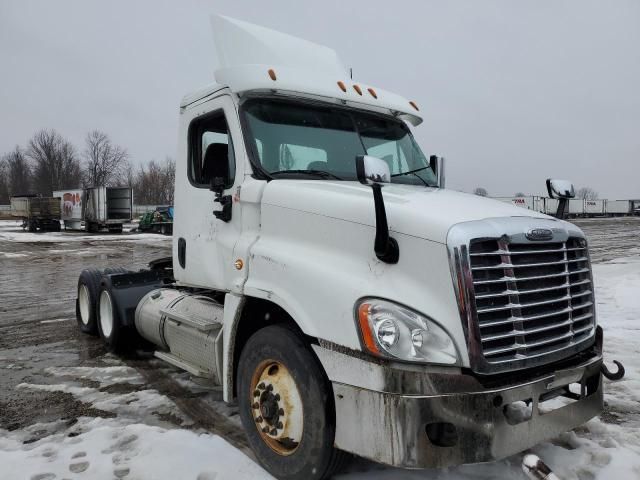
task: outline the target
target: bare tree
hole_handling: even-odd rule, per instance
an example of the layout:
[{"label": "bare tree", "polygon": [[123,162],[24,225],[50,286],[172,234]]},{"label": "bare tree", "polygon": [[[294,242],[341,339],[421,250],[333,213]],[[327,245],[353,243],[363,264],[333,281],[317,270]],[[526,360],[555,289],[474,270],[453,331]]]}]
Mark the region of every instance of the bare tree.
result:
[{"label": "bare tree", "polygon": [[577,190],[576,193],[576,198],[581,199],[591,200],[595,200],[598,199],[599,193],[592,188],[587,186],[586,187],[582,187]]},{"label": "bare tree", "polygon": [[85,142],[85,149],[83,152],[84,163],[85,183],[89,186],[113,186],[120,183],[128,165],[128,152],[123,148],[113,144],[108,136],[104,133],[98,130],[93,130],[86,135]]},{"label": "bare tree", "polygon": [[54,190],[80,187],[82,176],[81,167],[74,146],[54,130],[41,130],[34,135],[29,142],[26,151],[26,156],[32,161],[33,181],[33,186],[36,192],[45,195],[51,195]]},{"label": "bare tree", "polygon": [[8,196],[25,194],[29,193],[31,180],[31,170],[27,160],[22,150],[17,145],[13,151],[3,156],[3,160],[5,165],[6,175],[5,182]]},{"label": "bare tree", "polygon": [[165,205],[173,203],[174,195],[175,167],[175,161],[168,156],[162,164],[152,160],[146,165],[141,165],[136,173],[132,183],[134,190],[134,199],[137,204],[146,205]]},{"label": "bare tree", "polygon": [[485,188],[481,187],[476,187],[473,192],[474,194],[479,196],[486,197],[488,196],[488,192]]},{"label": "bare tree", "polygon": [[525,194],[521,192],[516,192],[514,195],[514,197],[525,197]]},{"label": "bare tree", "polygon": [[8,165],[6,160],[3,156],[0,160],[0,204],[4,205],[9,203],[10,194],[9,191],[9,184]]}]

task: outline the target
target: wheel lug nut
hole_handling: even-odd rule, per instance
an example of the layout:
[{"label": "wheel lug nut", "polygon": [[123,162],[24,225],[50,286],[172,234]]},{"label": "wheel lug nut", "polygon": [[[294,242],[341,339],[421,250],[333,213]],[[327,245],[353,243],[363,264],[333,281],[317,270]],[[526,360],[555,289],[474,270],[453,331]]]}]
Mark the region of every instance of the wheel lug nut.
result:
[{"label": "wheel lug nut", "polygon": [[275,397],[274,397],[276,401],[279,401],[281,397],[280,396],[279,394],[275,394]]},{"label": "wheel lug nut", "polygon": [[258,416],[260,417],[255,418],[255,421],[258,423],[262,423],[263,421],[263,420],[262,416]]},{"label": "wheel lug nut", "polygon": [[283,427],[283,426],[282,422],[278,422],[276,426],[278,429],[282,429]]},{"label": "wheel lug nut", "polygon": [[269,391],[273,391],[273,384],[272,386],[271,384],[267,386],[266,390]]},{"label": "wheel lug nut", "polygon": [[278,415],[281,416],[283,416],[284,415],[284,411],[281,407],[278,411]]},{"label": "wheel lug nut", "polygon": [[272,432],[268,432],[272,435],[277,435],[277,431],[275,428],[270,431]]},{"label": "wheel lug nut", "polygon": [[262,430],[263,433],[267,433],[269,432],[269,428],[267,427],[263,427]]},{"label": "wheel lug nut", "polygon": [[260,389],[264,390],[265,389],[265,385],[262,381],[258,386],[258,389]]},{"label": "wheel lug nut", "polygon": [[252,404],[252,408],[254,409],[258,409],[259,407],[259,406],[258,402],[256,402]]},{"label": "wheel lug nut", "polygon": [[253,396],[256,397],[260,396],[260,394],[259,390],[255,390],[253,393]]}]

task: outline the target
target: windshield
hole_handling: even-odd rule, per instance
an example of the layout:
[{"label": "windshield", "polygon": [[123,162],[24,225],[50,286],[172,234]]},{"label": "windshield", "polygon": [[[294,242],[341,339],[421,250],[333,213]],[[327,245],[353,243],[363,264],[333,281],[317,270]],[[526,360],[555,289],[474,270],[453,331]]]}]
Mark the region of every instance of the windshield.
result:
[{"label": "windshield", "polygon": [[263,170],[274,177],[357,180],[355,161],[357,155],[371,155],[384,160],[389,166],[393,183],[400,183],[433,186],[437,184],[435,175],[406,125],[399,120],[358,111],[276,100],[261,99],[247,102],[243,110],[249,129],[251,147]]}]

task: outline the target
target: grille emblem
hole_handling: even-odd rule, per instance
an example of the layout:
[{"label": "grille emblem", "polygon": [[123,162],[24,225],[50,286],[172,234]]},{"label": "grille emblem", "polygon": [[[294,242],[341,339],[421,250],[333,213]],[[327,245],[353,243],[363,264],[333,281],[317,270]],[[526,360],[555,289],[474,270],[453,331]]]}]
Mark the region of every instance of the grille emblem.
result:
[{"label": "grille emblem", "polygon": [[526,234],[526,238],[533,241],[542,241],[549,240],[553,238],[553,232],[551,229],[541,228],[535,228],[529,230]]}]

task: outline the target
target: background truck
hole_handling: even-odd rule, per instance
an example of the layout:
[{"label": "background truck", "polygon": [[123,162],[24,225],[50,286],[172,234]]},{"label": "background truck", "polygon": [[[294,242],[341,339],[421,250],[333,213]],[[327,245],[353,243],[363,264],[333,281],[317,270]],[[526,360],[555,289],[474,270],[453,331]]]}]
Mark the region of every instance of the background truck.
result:
[{"label": "background truck", "polygon": [[81,230],[84,221],[83,212],[83,201],[84,193],[83,189],[70,189],[68,190],[54,191],[53,196],[59,199],[61,208],[61,218],[64,223],[65,229]]},{"label": "background truck", "polygon": [[42,231],[60,231],[60,221],[61,215],[59,198],[50,197],[42,197],[34,195],[21,196],[11,197],[11,216],[23,219],[23,228],[27,229],[31,232]]},{"label": "background truck", "polygon": [[158,206],[152,211],[144,213],[139,221],[138,230],[144,232],[152,232],[170,235],[173,231],[173,214],[174,210],[173,206]]},{"label": "background truck", "polygon": [[111,232],[118,233],[122,232],[124,224],[130,222],[132,218],[133,196],[131,187],[112,187],[98,186],[84,189],[83,197],[84,205],[84,215],[85,229],[89,232],[96,232],[102,229],[107,229]]},{"label": "background truck", "polygon": [[[310,480],[330,477],[340,466],[347,452],[397,467],[422,468],[491,461],[514,454],[584,423],[603,410],[602,374],[620,379],[622,370],[611,375],[602,362],[602,329],[597,325],[591,269],[585,235],[578,227],[562,220],[497,201],[444,189],[444,159],[423,154],[408,126],[422,123],[418,105],[400,96],[350,79],[333,50],[273,31],[225,17],[214,17],[213,26],[221,64],[214,74],[218,83],[185,96],[180,105],[180,129],[175,181],[175,216],[172,257],[155,261],[142,271],[85,269],[79,277],[76,308],[80,330],[99,335],[112,351],[152,346],[156,356],[213,385],[221,385],[225,402],[237,402],[242,424],[258,461],[277,478]],[[549,196],[558,200],[558,215],[564,216],[574,188],[568,182],[548,181]]]}]

